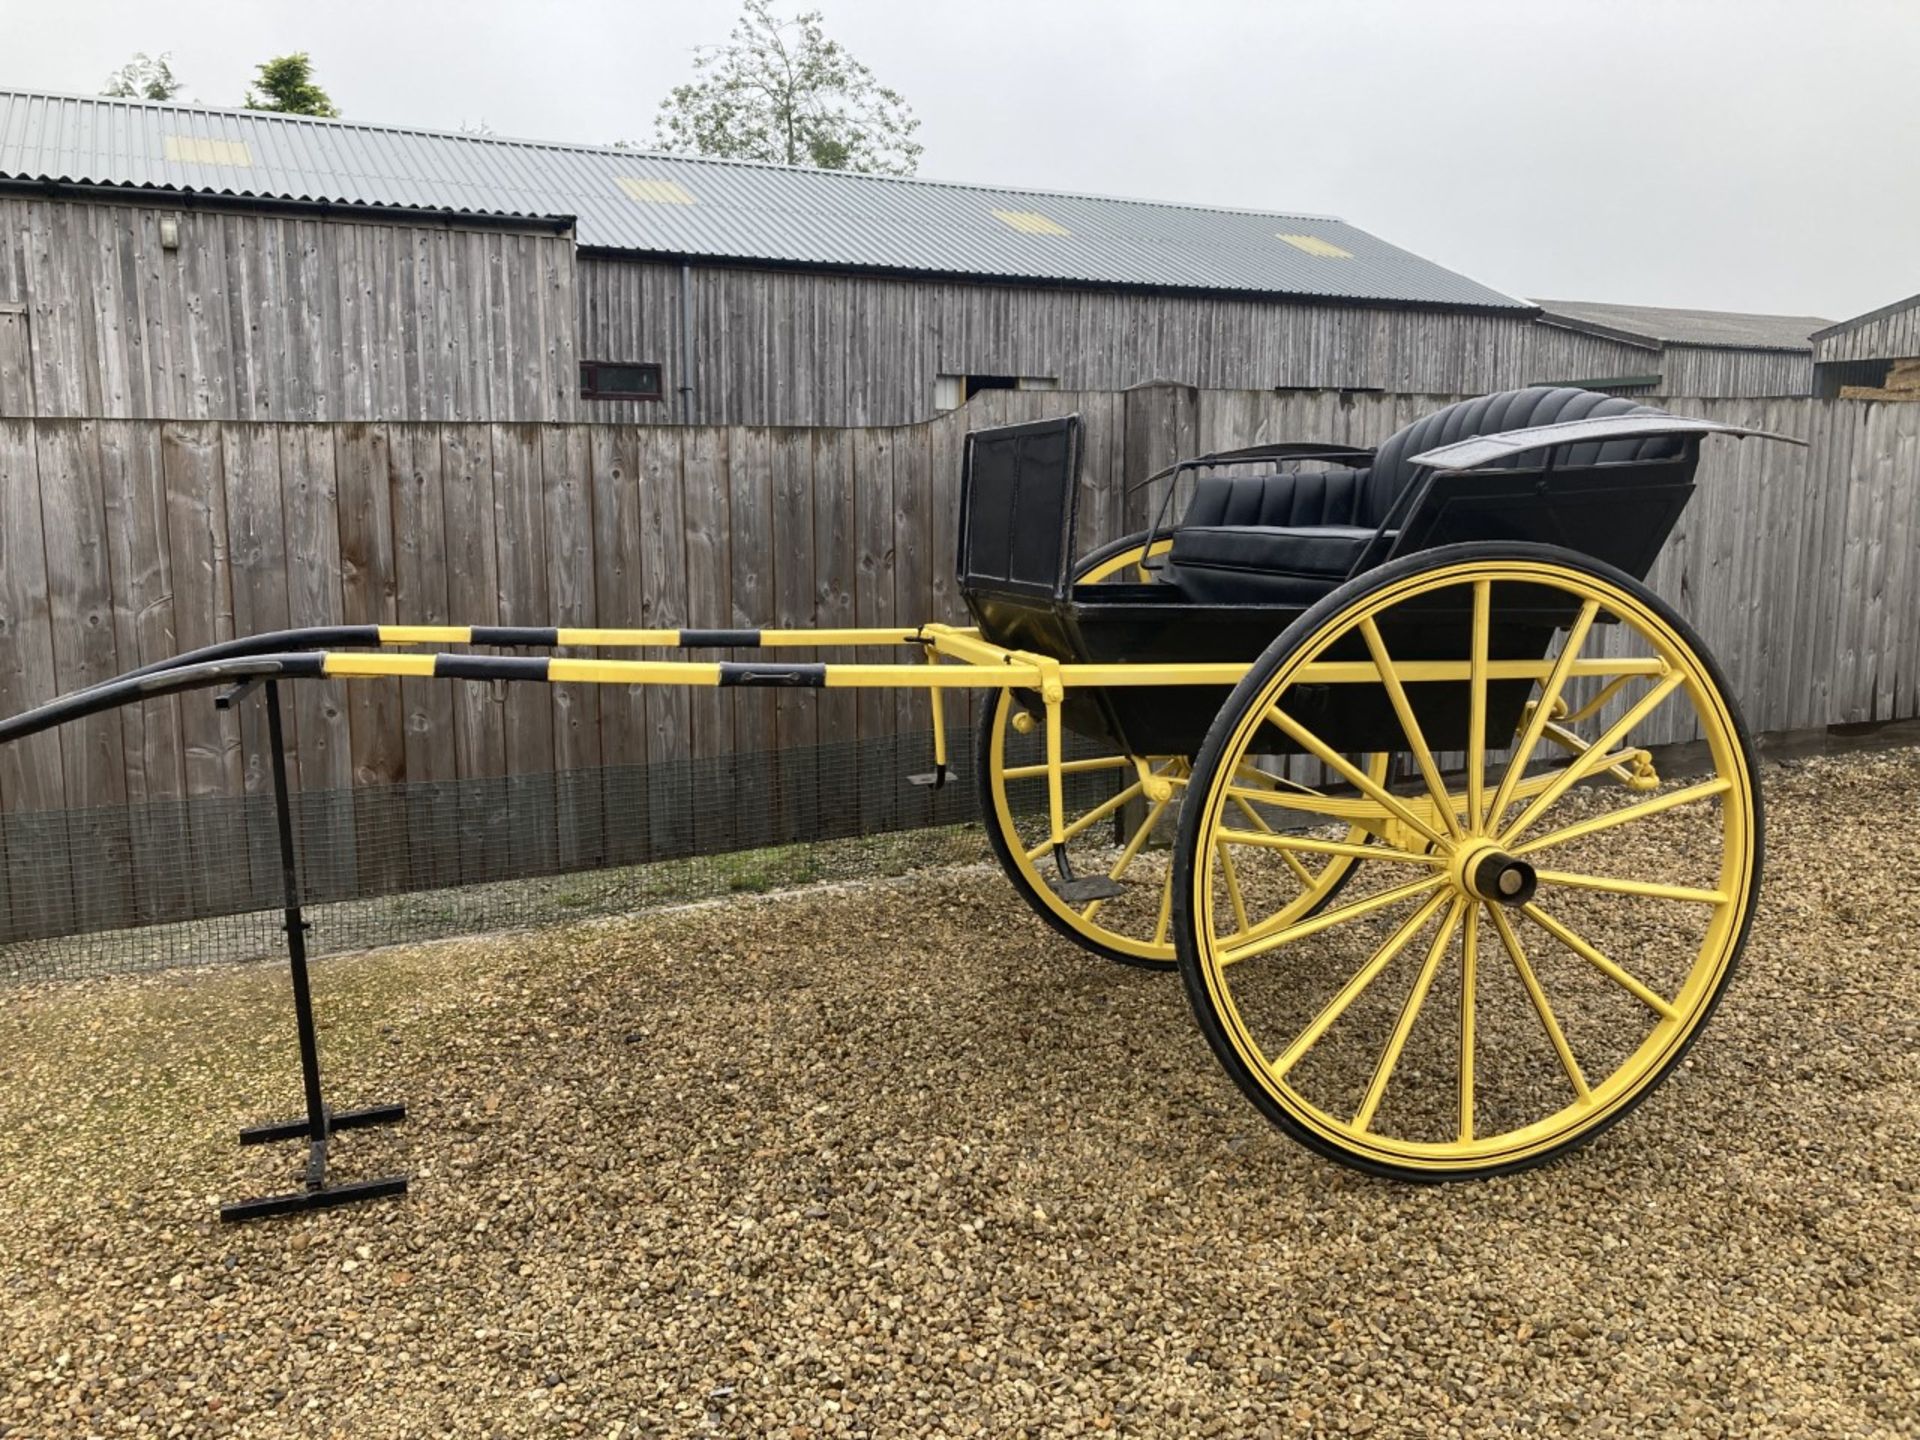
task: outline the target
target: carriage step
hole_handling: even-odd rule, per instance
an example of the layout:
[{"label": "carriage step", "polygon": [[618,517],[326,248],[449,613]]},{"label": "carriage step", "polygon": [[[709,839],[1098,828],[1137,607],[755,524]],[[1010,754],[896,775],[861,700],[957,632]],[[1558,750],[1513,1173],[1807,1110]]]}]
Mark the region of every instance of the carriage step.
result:
[{"label": "carriage step", "polygon": [[1104,875],[1081,876],[1070,880],[1054,880],[1050,882],[1058,895],[1072,904],[1083,904],[1098,900],[1103,901],[1115,899],[1127,893],[1127,886]]}]

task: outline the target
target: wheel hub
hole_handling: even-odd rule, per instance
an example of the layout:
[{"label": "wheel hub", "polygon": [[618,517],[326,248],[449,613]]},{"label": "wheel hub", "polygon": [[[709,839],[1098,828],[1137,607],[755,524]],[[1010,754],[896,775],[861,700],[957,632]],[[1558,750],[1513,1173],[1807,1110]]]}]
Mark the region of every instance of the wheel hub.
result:
[{"label": "wheel hub", "polygon": [[1454,857],[1454,880],[1462,891],[1482,901],[1516,907],[1526,905],[1536,893],[1538,881],[1534,867],[1526,861],[1508,854],[1494,843],[1464,846]]}]

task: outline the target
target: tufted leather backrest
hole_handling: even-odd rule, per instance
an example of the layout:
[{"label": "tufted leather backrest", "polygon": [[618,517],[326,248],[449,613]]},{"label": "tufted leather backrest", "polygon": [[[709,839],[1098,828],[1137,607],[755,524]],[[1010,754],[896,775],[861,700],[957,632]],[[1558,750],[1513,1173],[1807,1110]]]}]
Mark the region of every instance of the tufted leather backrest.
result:
[{"label": "tufted leather backrest", "polygon": [[1331,525],[1353,525],[1368,473],[1365,468],[1334,467],[1315,471],[1206,476],[1199,480],[1183,521],[1184,526],[1317,527]]},{"label": "tufted leather backrest", "polygon": [[[1378,527],[1415,475],[1412,458],[1438,446],[1483,435],[1593,417],[1664,413],[1631,400],[1584,389],[1540,386],[1508,391],[1458,402],[1425,416],[1398,431],[1379,448],[1370,467],[1203,476],[1182,521],[1185,526]],[[1682,437],[1666,436],[1565,446],[1554,457],[1555,468],[1669,458],[1681,453]],[[1539,464],[1538,452],[1500,462],[1506,469]]]},{"label": "tufted leather backrest", "polygon": [[[1460,401],[1419,419],[1394,434],[1379,448],[1364,481],[1355,523],[1378,527],[1415,474],[1411,458],[1439,446],[1488,434],[1595,417],[1664,413],[1629,399],[1577,388],[1537,386]],[[1667,458],[1681,453],[1682,437],[1666,436],[1564,446],[1554,457],[1555,468]],[[1503,463],[1505,469],[1539,464],[1538,453],[1515,457]]]}]

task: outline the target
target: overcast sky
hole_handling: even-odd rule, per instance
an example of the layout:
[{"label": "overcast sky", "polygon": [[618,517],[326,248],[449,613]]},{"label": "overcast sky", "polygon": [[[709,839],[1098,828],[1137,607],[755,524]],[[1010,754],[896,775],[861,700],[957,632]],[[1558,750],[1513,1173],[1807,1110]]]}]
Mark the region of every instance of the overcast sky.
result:
[{"label": "overcast sky", "polygon": [[[1912,0],[1662,0],[1562,4],[1547,0],[963,0],[805,0],[824,10],[829,31],[911,102],[922,122],[924,177],[1336,215],[1512,295],[1847,317],[1920,291],[1920,4]],[[451,128],[483,121],[501,135],[598,142],[649,137],[658,100],[690,71],[694,46],[725,39],[735,0],[523,0],[156,3],[152,0],[0,0],[0,85],[92,93],[133,50],[169,51],[194,100],[236,105],[261,58],[303,48],[347,119]]]}]

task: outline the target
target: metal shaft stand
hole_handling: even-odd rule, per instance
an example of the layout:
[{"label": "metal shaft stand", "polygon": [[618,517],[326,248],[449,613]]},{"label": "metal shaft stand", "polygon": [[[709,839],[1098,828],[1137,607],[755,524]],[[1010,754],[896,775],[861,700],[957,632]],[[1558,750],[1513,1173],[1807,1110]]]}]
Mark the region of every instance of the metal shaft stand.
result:
[{"label": "metal shaft stand", "polygon": [[401,1121],[407,1115],[404,1104],[388,1104],[347,1112],[333,1112],[324,1101],[310,988],[303,913],[286,768],[281,704],[276,682],[255,680],[220,695],[215,702],[222,709],[232,708],[256,683],[264,689],[269,764],[275,804],[287,943],[306,1108],[305,1118],[243,1129],[238,1136],[242,1146],[303,1138],[310,1146],[302,1190],[222,1205],[221,1220],[230,1222],[332,1207],[406,1192],[409,1182],[404,1175],[329,1185],[327,1177],[329,1139],[333,1132]]}]

